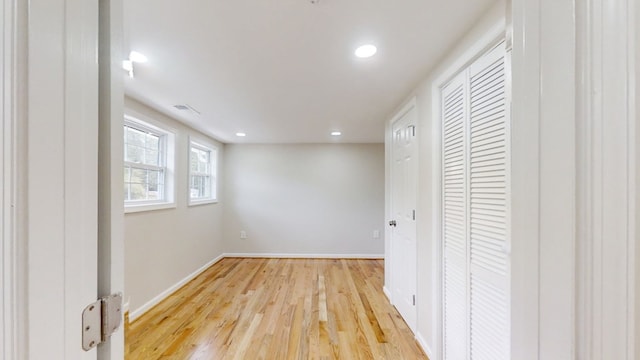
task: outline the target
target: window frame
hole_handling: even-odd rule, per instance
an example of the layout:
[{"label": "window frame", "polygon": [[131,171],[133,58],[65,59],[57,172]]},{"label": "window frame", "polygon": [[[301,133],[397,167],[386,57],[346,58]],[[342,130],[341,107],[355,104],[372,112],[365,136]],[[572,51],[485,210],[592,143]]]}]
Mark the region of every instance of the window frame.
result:
[{"label": "window frame", "polygon": [[[189,136],[187,155],[187,164],[188,168],[187,175],[187,196],[188,206],[195,206],[209,204],[218,203],[218,174],[219,150],[217,146],[208,141],[205,141],[200,138],[192,136]],[[202,151],[209,151],[209,169],[210,171],[208,175],[211,179],[209,186],[210,196],[205,198],[199,198],[193,199],[191,196],[191,180],[194,173],[191,167],[191,153],[192,147]]]},{"label": "window frame", "polygon": [[175,131],[152,120],[145,117],[143,121],[140,116],[135,116],[128,114],[124,114],[123,132],[125,127],[129,127],[155,135],[159,137],[159,144],[158,148],[161,165],[156,166],[147,164],[133,163],[125,160],[124,146],[122,155],[123,165],[123,172],[126,167],[150,170],[163,170],[164,175],[163,196],[162,200],[146,200],[128,201],[123,199],[125,213],[129,213],[174,208],[176,207],[175,198],[175,177],[174,173],[175,159]]}]

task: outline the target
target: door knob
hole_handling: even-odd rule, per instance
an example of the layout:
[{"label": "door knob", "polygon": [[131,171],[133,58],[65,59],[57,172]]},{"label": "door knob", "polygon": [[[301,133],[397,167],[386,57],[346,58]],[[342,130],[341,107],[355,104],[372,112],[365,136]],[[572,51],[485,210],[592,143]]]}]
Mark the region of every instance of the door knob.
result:
[{"label": "door knob", "polygon": [[397,225],[396,221],[395,220],[391,220],[390,222],[389,220],[389,226],[391,226],[396,227]]}]

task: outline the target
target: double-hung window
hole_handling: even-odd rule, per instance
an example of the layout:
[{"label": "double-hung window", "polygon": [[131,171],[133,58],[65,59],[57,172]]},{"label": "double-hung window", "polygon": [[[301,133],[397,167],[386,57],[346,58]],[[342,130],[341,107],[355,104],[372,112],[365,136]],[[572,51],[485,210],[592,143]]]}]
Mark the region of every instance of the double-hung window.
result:
[{"label": "double-hung window", "polygon": [[124,126],[124,198],[126,211],[139,211],[165,207],[173,203],[171,170],[172,164],[169,150],[172,145],[173,135],[169,132],[145,122],[126,116]]},{"label": "double-hung window", "polygon": [[215,202],[217,201],[216,185],[217,165],[217,148],[213,146],[197,140],[190,139],[189,154],[189,204],[192,205]]}]

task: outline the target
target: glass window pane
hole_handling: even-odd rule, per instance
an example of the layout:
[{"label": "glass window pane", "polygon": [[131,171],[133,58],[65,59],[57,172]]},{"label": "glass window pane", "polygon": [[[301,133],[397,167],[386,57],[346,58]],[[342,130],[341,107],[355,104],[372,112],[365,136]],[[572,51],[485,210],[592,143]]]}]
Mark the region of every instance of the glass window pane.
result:
[{"label": "glass window pane", "polygon": [[143,163],[143,158],[144,152],[143,148],[137,146],[131,145],[127,145],[126,148],[126,156],[125,161],[136,163]]},{"label": "glass window pane", "polygon": [[129,128],[127,132],[127,143],[131,145],[137,145],[135,146],[145,147],[146,133],[142,131],[133,128]]},{"label": "glass window pane", "polygon": [[129,184],[124,183],[124,197],[125,201],[129,201],[130,200],[129,191]]},{"label": "glass window pane", "polygon": [[149,191],[158,191],[158,186],[160,183],[160,176],[161,172],[159,171],[149,171],[148,173],[148,177]]},{"label": "glass window pane", "polygon": [[133,183],[143,184],[147,182],[147,170],[143,169],[139,169],[133,168],[131,171],[131,178],[130,182]]},{"label": "glass window pane", "polygon": [[157,150],[146,150],[145,163],[145,164],[150,165],[158,166],[159,164],[159,154]]},{"label": "glass window pane", "polygon": [[146,185],[144,184],[136,184],[132,183],[130,186],[130,200],[134,201],[139,200],[146,200],[147,196]]},{"label": "glass window pane", "polygon": [[151,134],[147,134],[146,139],[146,147],[149,149],[153,149],[158,150],[159,148],[159,137],[155,135]]},{"label": "glass window pane", "polygon": [[125,183],[130,181],[130,168],[127,166],[125,166],[124,169],[124,181]]},{"label": "glass window pane", "polygon": [[198,171],[198,157],[197,150],[193,148],[191,148],[190,155],[190,167],[191,171]]}]

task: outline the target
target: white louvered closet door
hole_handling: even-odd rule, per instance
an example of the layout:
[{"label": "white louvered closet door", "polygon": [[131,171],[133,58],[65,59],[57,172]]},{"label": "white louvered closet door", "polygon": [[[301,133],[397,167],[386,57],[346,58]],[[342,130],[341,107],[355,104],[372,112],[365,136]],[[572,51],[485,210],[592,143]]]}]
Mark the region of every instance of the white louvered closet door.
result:
[{"label": "white louvered closet door", "polygon": [[470,262],[470,354],[472,359],[500,360],[510,358],[509,345],[509,273],[509,202],[508,179],[509,169],[508,124],[505,87],[505,53],[504,46],[500,45],[474,63],[469,70],[470,84],[469,206]]},{"label": "white louvered closet door", "polygon": [[505,50],[503,43],[480,58],[443,89],[443,233],[444,237],[443,286],[444,358],[449,360],[476,359],[498,360],[510,358],[509,279],[510,270],[509,162],[509,124],[505,75]]}]

